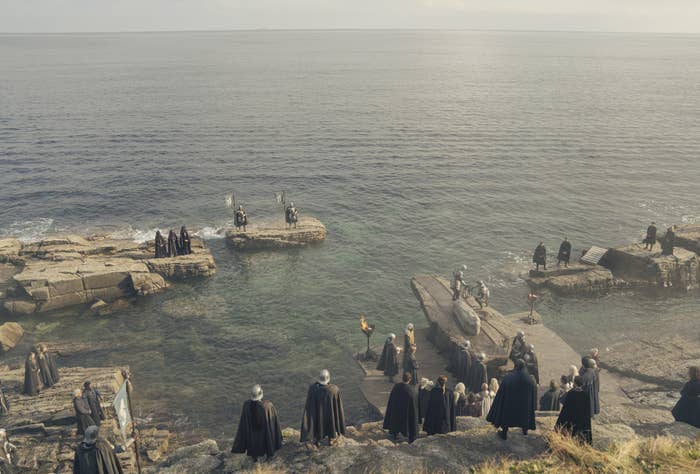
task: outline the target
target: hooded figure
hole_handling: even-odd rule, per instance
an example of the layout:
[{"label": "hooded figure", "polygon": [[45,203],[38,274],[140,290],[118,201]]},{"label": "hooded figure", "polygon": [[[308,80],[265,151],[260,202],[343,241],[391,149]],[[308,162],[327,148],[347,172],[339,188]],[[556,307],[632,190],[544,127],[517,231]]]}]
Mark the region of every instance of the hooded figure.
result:
[{"label": "hooded figure", "polygon": [[530,344],[527,347],[527,351],[524,355],[524,361],[525,359],[527,369],[529,374],[534,376],[535,380],[538,386],[540,383],[539,376],[539,372],[538,361],[537,356],[534,350],[534,345]]},{"label": "hooded figure", "polygon": [[485,364],[485,353],[480,353],[477,357],[475,362],[472,365],[469,375],[467,387],[470,392],[475,394],[480,392],[482,385],[488,382],[487,368]]},{"label": "hooded figure", "polygon": [[566,268],[569,265],[572,248],[571,244],[565,236],[563,243],[561,242],[557,257],[557,263],[558,267],[563,262]]},{"label": "hooded figure", "polygon": [[560,411],[560,389],[558,385],[555,380],[551,380],[549,390],[543,394],[539,401],[540,409],[542,411]]},{"label": "hooded figure", "polygon": [[421,378],[418,393],[418,409],[419,423],[423,423],[428,406],[430,395],[430,393],[434,386],[433,382],[426,378]]},{"label": "hooded figure", "polygon": [[535,393],[536,387],[528,374],[523,360],[518,358],[515,362],[515,369],[509,374],[504,377],[494,399],[486,420],[492,423],[495,427],[500,428],[499,435],[502,439],[506,440],[509,427],[521,427],[525,436],[528,430],[536,429],[535,419],[536,401]]},{"label": "hooded figure", "polygon": [[681,391],[681,397],[672,410],[672,414],[676,421],[684,422],[700,429],[700,367],[696,367],[689,368],[689,375],[690,379],[684,386]]},{"label": "hooded figure", "polygon": [[90,406],[85,398],[84,398],[80,389],[76,389],[74,392],[73,404],[75,411],[78,434],[84,434],[89,426],[96,426],[97,424],[91,415],[91,411]]},{"label": "hooded figure", "polygon": [[49,352],[45,344],[40,344],[40,350],[46,359],[51,377],[56,385],[60,379],[60,377],[55,357]]},{"label": "hooded figure", "polygon": [[157,229],[155,239],[155,258],[163,258],[168,256],[167,246],[164,238],[159,230]]},{"label": "hooded figure", "polygon": [[458,363],[455,372],[457,380],[468,385],[471,374],[472,366],[475,362],[475,358],[471,348],[471,343],[468,339],[460,348]]},{"label": "hooded figure", "polygon": [[541,264],[546,271],[546,249],[542,241],[536,248],[534,252],[532,261],[536,264],[536,271],[538,271]]},{"label": "hooded figure", "polygon": [[254,385],[251,391],[251,398],[243,404],[237,432],[231,452],[236,453],[244,453],[256,460],[264,456],[269,459],[273,456],[276,451],[282,447],[283,440],[277,412],[272,402],[263,399],[263,392],[260,385]]},{"label": "hooded figure", "polygon": [[513,362],[519,359],[524,359],[525,354],[527,351],[527,344],[525,341],[525,335],[524,331],[520,330],[516,335],[513,340],[511,347],[511,351],[509,357]]},{"label": "hooded figure", "polygon": [[40,378],[45,389],[54,386],[55,382],[51,374],[50,365],[48,360],[45,354],[41,350],[40,346],[36,346],[34,350],[36,354],[36,359],[39,370]]},{"label": "hooded figure", "polygon": [[295,207],[293,202],[290,202],[289,206],[285,210],[285,222],[291,229],[292,225],[295,229],[298,221],[298,216],[299,212],[297,208]]},{"label": "hooded figure", "polygon": [[185,226],[183,225],[180,231],[180,255],[188,255],[192,253],[191,248],[191,242],[189,234]]},{"label": "hooded figure", "polygon": [[590,398],[588,393],[583,387],[584,384],[583,377],[577,376],[574,381],[575,387],[568,392],[563,402],[562,408],[555,425],[555,430],[560,431],[565,431],[582,441],[591,444],[592,440],[591,421],[592,415]]},{"label": "hooded figure", "polygon": [[411,371],[411,364],[409,360],[409,349],[411,346],[415,346],[415,342],[414,325],[410,322],[406,327],[404,335],[404,345],[403,350],[404,352],[402,366],[404,371]]},{"label": "hooded figure", "polygon": [[467,397],[465,384],[460,382],[455,385],[453,393],[454,397],[455,411],[455,416],[470,416],[468,412],[468,401]]},{"label": "hooded figure", "polygon": [[8,413],[10,408],[10,403],[0,385],[0,416],[4,415]]},{"label": "hooded figure", "polygon": [[121,474],[123,471],[119,461],[114,452],[113,448],[105,441],[98,438],[99,430],[97,426],[92,426],[86,429],[84,439],[76,449],[74,459],[73,474]]},{"label": "hooded figure", "polygon": [[456,415],[453,391],[446,387],[447,377],[442,374],[438,379],[438,384],[431,390],[425,415],[423,426],[423,430],[429,435],[442,434],[454,431],[456,428]]},{"label": "hooded figure", "polygon": [[25,363],[25,376],[24,381],[23,394],[31,396],[39,395],[41,383],[38,363],[35,352],[32,350],[27,357]]},{"label": "hooded figure", "polygon": [[653,250],[653,247],[656,243],[657,233],[657,229],[653,221],[649,227],[648,227],[646,232],[646,236],[643,242],[645,245],[644,249]]},{"label": "hooded figure", "polygon": [[84,383],[83,396],[88,403],[91,412],[91,416],[96,425],[100,426],[101,421],[105,419],[105,416],[100,403],[102,398],[98,390],[91,388],[91,382],[87,381]]},{"label": "hooded figure", "polygon": [[175,232],[171,229],[168,234],[167,253],[167,257],[176,257],[179,253],[179,243],[178,238]]},{"label": "hooded figure", "polygon": [[398,349],[395,344],[396,335],[392,333],[387,338],[379,361],[377,365],[377,370],[382,370],[384,375],[391,378],[399,373],[399,364]]},{"label": "hooded figure", "polygon": [[662,250],[662,255],[673,255],[674,246],[675,242],[675,236],[674,227],[672,226],[667,229],[666,233],[661,242]]},{"label": "hooded figure", "polygon": [[386,410],[383,424],[383,428],[389,431],[392,437],[396,439],[397,435],[401,434],[407,438],[411,444],[416,438],[418,433],[418,421],[419,417],[418,400],[418,395],[412,384],[411,374],[405,372],[402,378],[402,382],[395,384],[390,394]]},{"label": "hooded figure", "polygon": [[320,372],[319,380],[309,387],[304,411],[302,419],[300,442],[306,442],[312,439],[318,447],[323,439],[327,437],[331,445],[339,435],[345,435],[344,409],[339,388],[335,385],[330,383],[330,372],[325,369]]},{"label": "hooded figure", "polygon": [[238,209],[235,211],[234,218],[234,223],[239,231],[242,226],[245,233],[246,227],[248,222],[247,215],[242,205],[239,205]]},{"label": "hooded figure", "polygon": [[[583,379],[583,388],[588,394],[590,398],[591,410],[592,415],[596,415],[600,413],[599,392],[599,381],[596,362],[591,358],[584,358],[585,366],[586,367],[581,375]],[[570,394],[567,393],[567,399]]]}]

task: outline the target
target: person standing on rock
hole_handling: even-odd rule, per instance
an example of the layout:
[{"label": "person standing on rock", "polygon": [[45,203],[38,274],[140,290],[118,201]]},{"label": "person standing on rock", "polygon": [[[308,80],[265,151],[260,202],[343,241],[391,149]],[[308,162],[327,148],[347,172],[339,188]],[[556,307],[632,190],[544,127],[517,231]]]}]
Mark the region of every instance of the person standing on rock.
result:
[{"label": "person standing on rock", "polygon": [[534,377],[538,386],[540,384],[539,375],[539,369],[537,356],[534,349],[535,349],[534,345],[530,344],[527,346],[527,350],[523,357],[526,363],[527,370],[530,375],[534,376]]},{"label": "person standing on rock", "polygon": [[551,380],[550,383],[549,390],[543,394],[539,401],[540,411],[559,411],[561,406],[559,396],[560,398],[560,389],[558,385],[555,380]]},{"label": "person standing on rock", "polygon": [[431,392],[435,383],[426,378],[421,378],[421,379],[418,391],[418,407],[419,423],[422,424],[424,420],[428,405]]},{"label": "person standing on rock", "polygon": [[412,378],[411,383],[412,385],[416,385],[419,379],[418,376],[418,372],[419,366],[416,359],[415,355],[416,351],[416,345],[411,345],[408,349],[408,358],[407,356],[408,367],[404,371],[410,373]]},{"label": "person standing on rock", "polygon": [[10,403],[5,394],[2,388],[1,383],[0,385],[0,416],[4,415],[8,413],[9,413],[10,407]]},{"label": "person standing on rock", "polygon": [[155,241],[154,246],[155,244],[155,258],[164,258],[168,256],[168,253],[166,243],[159,229],[156,232]]},{"label": "person standing on rock", "polygon": [[465,384],[460,382],[455,385],[453,392],[454,398],[455,412],[455,416],[469,416],[467,412],[468,402]]},{"label": "person standing on rock", "polygon": [[694,366],[689,368],[689,381],[685,384],[680,393],[681,397],[672,410],[672,415],[676,421],[683,422],[691,425],[700,428],[700,367]]},{"label": "person standing on rock", "polygon": [[404,351],[402,366],[404,372],[411,371],[411,363],[409,359],[409,350],[411,346],[415,346],[415,342],[414,325],[410,322],[406,327],[404,335],[404,340],[403,353]]},{"label": "person standing on rock", "polygon": [[74,461],[73,474],[123,474],[123,469],[118,459],[115,454],[113,447],[106,441],[98,439],[99,429],[97,426],[90,426],[85,431],[83,440],[75,450]]},{"label": "person standing on rock", "polygon": [[394,376],[399,373],[399,362],[398,349],[395,343],[396,336],[392,332],[387,338],[379,361],[376,368],[379,370],[383,371],[383,374],[393,380]]},{"label": "person standing on rock", "polygon": [[41,350],[40,344],[34,347],[34,350],[36,354],[36,359],[39,370],[40,378],[42,382],[44,388],[48,388],[52,387],[55,383],[52,376],[50,369],[50,365],[48,360],[46,356]]},{"label": "person standing on rock", "polygon": [[54,384],[58,383],[60,379],[60,375],[58,369],[55,357],[49,352],[47,346],[44,344],[40,344],[40,350],[42,355],[46,358],[51,376],[53,380]]},{"label": "person standing on rock", "polygon": [[[484,383],[481,388],[481,393],[480,391],[479,397],[481,405],[481,417],[485,418],[489,412],[492,404],[493,399],[495,396],[496,392],[490,390],[488,384]],[[496,379],[492,379],[492,382],[496,381],[497,384]]]},{"label": "person standing on rock", "polygon": [[31,396],[35,396],[38,395],[41,389],[40,370],[35,352],[32,350],[27,357],[25,363],[25,374],[23,390],[23,394]]},{"label": "person standing on rock", "polygon": [[516,359],[515,364],[515,369],[509,374],[504,377],[494,399],[486,420],[501,430],[497,434],[505,441],[510,427],[520,427],[525,436],[529,430],[536,429],[535,419],[536,401],[536,386],[528,374],[525,363],[522,359]]},{"label": "person standing on rock", "polygon": [[186,226],[182,225],[180,232],[180,241],[179,239],[180,247],[180,255],[188,255],[192,253],[191,248],[191,240],[188,232]]},{"label": "person standing on rock", "polygon": [[576,376],[574,382],[574,388],[569,391],[563,402],[562,408],[555,425],[555,430],[566,433],[583,442],[590,444],[592,443],[592,436],[591,421],[592,417],[591,404],[589,393],[584,388],[584,378],[581,376]]},{"label": "person standing on rock", "polygon": [[646,232],[646,236],[643,242],[645,245],[644,249],[652,251],[657,239],[657,229],[653,221],[648,227]]},{"label": "person standing on rock", "polygon": [[583,389],[588,393],[590,398],[591,412],[593,416],[600,414],[599,389],[599,375],[597,369],[597,365],[594,359],[590,358],[585,358],[584,361],[585,365],[585,369],[581,375],[583,382]]},{"label": "person standing on rock", "polygon": [[419,417],[418,395],[413,386],[411,374],[406,371],[402,377],[402,382],[395,384],[391,391],[385,413],[383,424],[383,429],[387,430],[395,441],[400,433],[411,443],[417,438]]},{"label": "person standing on rock", "polygon": [[96,426],[97,424],[91,415],[91,411],[90,406],[84,397],[80,389],[76,389],[74,392],[73,404],[75,412],[77,425],[77,433],[81,435],[85,433],[87,428],[91,426]]},{"label": "person standing on rock", "polygon": [[169,257],[176,257],[179,253],[179,243],[178,238],[175,232],[171,229],[168,234],[167,255]]},{"label": "person standing on rock", "polygon": [[478,283],[479,287],[475,299],[479,305],[480,309],[483,309],[484,306],[489,307],[490,291],[489,289],[481,279]]},{"label": "person standing on rock", "polygon": [[344,408],[339,388],[335,385],[330,383],[330,372],[324,368],[320,373],[318,381],[312,384],[309,388],[302,420],[300,442],[307,442],[311,441],[318,447],[324,438],[328,438],[330,445],[336,444],[339,436],[345,434]]},{"label": "person standing on rock", "polygon": [[471,341],[467,340],[461,345],[459,364],[455,372],[457,380],[467,385],[469,382],[471,375],[472,367],[475,362],[475,356],[471,347]]},{"label": "person standing on rock", "polygon": [[514,363],[518,359],[523,359],[527,350],[527,344],[525,340],[525,335],[524,331],[520,330],[515,336],[511,345],[511,351],[509,357]]},{"label": "person standing on rock", "polygon": [[675,226],[672,226],[667,229],[666,233],[661,241],[662,255],[666,256],[673,255],[674,248],[675,242]]},{"label": "person standing on rock", "polygon": [[467,266],[463,264],[462,269],[456,271],[453,275],[453,279],[451,284],[451,288],[453,291],[453,300],[459,300],[460,296],[463,289],[468,286],[464,280],[464,274],[463,270],[466,272]]},{"label": "person standing on rock", "polygon": [[532,261],[536,264],[536,271],[539,271],[539,266],[542,265],[545,271],[547,270],[546,265],[546,249],[543,243],[544,242],[540,242],[536,248],[534,252]]},{"label": "person standing on rock", "polygon": [[256,461],[260,458],[265,457],[269,459],[282,447],[283,439],[276,409],[270,400],[263,400],[263,391],[260,385],[252,386],[251,398],[244,403],[242,409],[237,431],[231,453],[245,453]]},{"label": "person standing on rock", "polygon": [[481,391],[482,385],[488,382],[487,368],[485,362],[485,353],[481,353],[476,357],[476,361],[472,365],[469,375],[467,386],[469,392],[477,394]]},{"label": "person standing on rock", "polygon": [[247,214],[241,204],[235,212],[234,217],[234,224],[239,232],[242,226],[244,232],[246,232],[248,221]]},{"label": "person standing on rock", "polygon": [[291,228],[297,228],[297,224],[299,217],[299,210],[295,207],[293,202],[290,203],[285,210],[285,217],[286,227]]},{"label": "person standing on rock", "polygon": [[105,420],[105,416],[101,406],[102,397],[100,393],[97,389],[93,389],[89,380],[84,383],[83,396],[90,408],[91,416],[96,425],[100,425],[103,420]]},{"label": "person standing on rock", "polygon": [[565,236],[563,241],[560,245],[557,258],[557,267],[564,263],[565,268],[569,268],[568,267],[570,260],[572,249],[572,245]]},{"label": "person standing on rock", "polygon": [[456,430],[456,414],[453,391],[447,388],[447,376],[441,375],[437,381],[437,385],[431,390],[423,424],[423,430],[429,435],[449,433]]}]

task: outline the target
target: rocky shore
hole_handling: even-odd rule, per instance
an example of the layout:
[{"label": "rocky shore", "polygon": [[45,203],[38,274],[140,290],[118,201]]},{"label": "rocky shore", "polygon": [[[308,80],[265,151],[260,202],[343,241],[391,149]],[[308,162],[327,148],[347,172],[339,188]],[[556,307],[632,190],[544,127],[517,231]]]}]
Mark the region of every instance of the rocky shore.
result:
[{"label": "rocky shore", "polygon": [[226,230],[226,240],[230,246],[238,250],[250,250],[273,249],[302,247],[325,240],[327,233],[325,226],[316,218],[308,216],[302,216],[295,228],[285,228],[283,223],[276,225],[250,225],[245,232],[234,229]]}]

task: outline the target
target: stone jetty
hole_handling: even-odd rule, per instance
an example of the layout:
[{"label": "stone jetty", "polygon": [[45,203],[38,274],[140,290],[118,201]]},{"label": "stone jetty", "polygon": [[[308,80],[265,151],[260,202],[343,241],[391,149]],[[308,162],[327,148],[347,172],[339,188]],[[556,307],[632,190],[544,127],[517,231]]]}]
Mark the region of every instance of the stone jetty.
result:
[{"label": "stone jetty", "polygon": [[72,306],[114,301],[122,298],[155,294],[168,287],[169,282],[213,275],[216,270],[214,259],[202,240],[193,237],[191,242],[192,254],[169,258],[154,258],[153,242],[142,243],[102,236],[84,237],[72,235],[48,237],[36,242],[24,243],[14,239],[0,239],[0,298],[6,311],[12,314],[22,314],[41,313]]},{"label": "stone jetty", "polygon": [[284,223],[264,225],[248,225],[246,233],[235,229],[226,230],[226,240],[229,245],[238,250],[254,250],[302,247],[325,240],[327,233],[325,226],[316,218],[309,216],[301,216],[296,228],[285,228]]}]

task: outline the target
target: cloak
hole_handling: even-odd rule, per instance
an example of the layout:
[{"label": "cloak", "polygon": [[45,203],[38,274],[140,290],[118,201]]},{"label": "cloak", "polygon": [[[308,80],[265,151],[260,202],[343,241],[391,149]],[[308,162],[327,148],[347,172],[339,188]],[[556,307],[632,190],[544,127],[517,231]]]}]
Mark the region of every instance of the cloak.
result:
[{"label": "cloak", "polygon": [[247,215],[245,211],[237,210],[234,217],[235,222],[234,222],[237,227],[247,226],[248,221],[247,219]]},{"label": "cloak", "polygon": [[430,389],[419,388],[418,393],[418,410],[419,422],[423,423],[428,406],[430,397]]},{"label": "cloak", "polygon": [[482,390],[482,384],[488,383],[488,378],[486,365],[481,361],[477,360],[472,365],[468,380],[468,383],[465,384],[468,390],[472,393],[479,394]]},{"label": "cloak", "polygon": [[546,263],[546,249],[544,245],[538,245],[535,250],[533,256],[533,263],[541,265],[545,265]]},{"label": "cloak", "polygon": [[25,362],[25,377],[24,381],[23,394],[31,396],[35,396],[39,393],[41,385],[39,374],[39,369],[35,358],[33,361],[28,355]]},{"label": "cloak", "polygon": [[535,393],[536,387],[525,369],[514,371],[504,377],[496,394],[486,419],[497,427],[518,427],[529,430],[536,429],[535,420],[536,400]]},{"label": "cloak", "polygon": [[657,229],[655,226],[651,225],[647,228],[646,235],[646,237],[644,241],[644,243],[652,245],[656,243]]},{"label": "cloak", "polygon": [[168,237],[167,250],[167,257],[176,257],[179,253],[179,243],[178,238],[174,231],[170,230]]},{"label": "cloak", "polygon": [[462,347],[460,353],[460,363],[458,368],[457,377],[459,381],[465,384],[465,386],[468,386],[474,360],[471,350],[465,347]]},{"label": "cloak", "polygon": [[540,382],[539,377],[539,372],[537,355],[534,352],[528,351],[525,355],[526,366],[529,374],[533,375],[538,386]]},{"label": "cloak", "polygon": [[661,242],[662,250],[662,255],[673,255],[673,251],[675,242],[675,233],[670,227],[666,232],[666,233]]},{"label": "cloak", "polygon": [[188,255],[192,253],[191,248],[191,242],[189,234],[185,226],[182,226],[180,232],[180,254],[184,255]]},{"label": "cloak", "polygon": [[83,390],[83,396],[87,402],[89,406],[91,417],[98,427],[105,418],[100,402],[98,393],[95,389],[88,389]]},{"label": "cloak", "polygon": [[559,411],[561,406],[560,399],[560,389],[552,390],[551,389],[546,392],[542,396],[539,401],[540,409],[542,411]]},{"label": "cloak", "polygon": [[162,258],[167,257],[167,250],[166,243],[160,231],[157,231],[155,238],[155,258]]},{"label": "cloak", "polygon": [[468,409],[468,402],[467,397],[461,394],[457,395],[455,394],[456,399],[455,402],[455,416],[470,416]]},{"label": "cloak", "polygon": [[302,420],[300,441],[305,442],[311,439],[318,443],[324,438],[334,439],[339,435],[345,435],[345,425],[343,404],[339,388],[335,385],[331,384],[323,385],[317,382],[310,386],[308,392]]},{"label": "cloak", "polygon": [[414,332],[411,331],[409,335],[408,330],[404,335],[403,360],[402,365],[403,371],[410,371],[410,363],[408,359],[409,357],[409,350],[408,350],[410,346],[415,344],[415,337]]},{"label": "cloak", "polygon": [[44,387],[47,388],[52,387],[55,383],[55,382],[51,374],[50,367],[47,357],[44,354],[38,353],[36,358],[39,369],[40,378]]},{"label": "cloak", "polygon": [[394,343],[387,340],[385,343],[380,359],[377,365],[377,370],[382,370],[385,376],[393,377],[395,375],[399,373],[399,364],[397,348]]},{"label": "cloak", "polygon": [[431,390],[425,415],[423,426],[423,430],[429,435],[442,434],[454,431],[456,427],[456,416],[454,395],[452,390],[446,388],[444,392],[438,384]]},{"label": "cloak", "polygon": [[99,439],[93,444],[88,444],[82,441],[76,449],[74,459],[73,474],[121,474],[123,471],[119,461],[111,448],[105,441]]},{"label": "cloak", "polygon": [[565,430],[571,433],[572,436],[576,437],[585,442],[592,443],[591,419],[592,415],[590,398],[587,390],[573,389],[568,392],[555,425],[555,430]]},{"label": "cloak", "polygon": [[519,359],[523,359],[526,352],[526,345],[524,340],[516,336],[513,340],[511,347],[511,352],[509,358],[513,361]]},{"label": "cloak", "polygon": [[583,389],[589,393],[591,408],[591,412],[594,416],[600,413],[599,392],[599,381],[598,374],[594,368],[586,368],[582,375],[584,382]]},{"label": "cloak", "polygon": [[54,382],[55,385],[60,380],[60,376],[58,368],[55,357],[48,351],[44,353],[48,364],[49,371]]},{"label": "cloak", "polygon": [[557,259],[564,262],[569,263],[571,254],[572,247],[570,241],[563,241],[560,246]]},{"label": "cloak", "polygon": [[418,384],[419,376],[417,370],[419,367],[416,359],[414,354],[409,354],[407,360],[409,366],[404,369],[411,374],[411,380],[410,385],[414,385]]},{"label": "cloak", "polygon": [[3,391],[1,387],[0,390],[0,416],[8,413],[10,408],[10,403]]},{"label": "cloak", "polygon": [[265,400],[260,401],[248,400],[243,405],[236,435],[231,452],[236,453],[247,453],[247,455],[256,459],[265,456],[270,459],[277,450],[282,447],[283,440],[277,412],[272,402]]},{"label": "cloak", "polygon": [[383,423],[383,428],[389,430],[390,434],[395,436],[399,433],[407,437],[410,443],[416,439],[418,432],[418,395],[414,387],[408,384],[403,382],[395,384],[390,394]]},{"label": "cloak", "polygon": [[700,380],[691,380],[685,384],[681,392],[681,397],[672,410],[672,413],[676,421],[684,422],[696,427],[700,428]]},{"label": "cloak", "polygon": [[91,415],[90,407],[87,401],[82,397],[74,397],[73,401],[73,405],[75,410],[77,426],[79,435],[83,435],[86,429],[90,426],[97,425],[93,419]]}]

